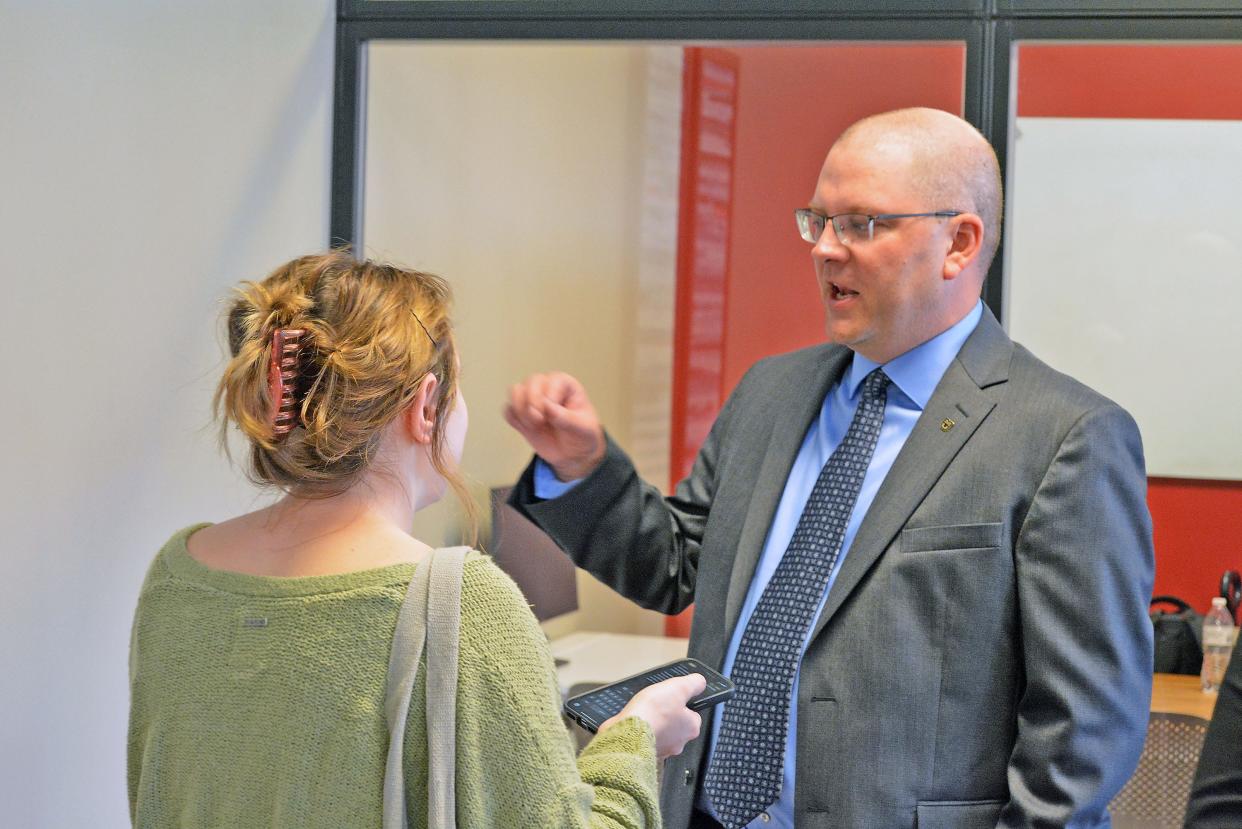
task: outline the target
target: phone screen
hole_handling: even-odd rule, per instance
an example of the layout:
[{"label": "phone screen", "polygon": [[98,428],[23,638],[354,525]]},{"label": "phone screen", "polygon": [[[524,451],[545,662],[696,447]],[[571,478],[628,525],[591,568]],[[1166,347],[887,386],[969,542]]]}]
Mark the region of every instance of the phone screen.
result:
[{"label": "phone screen", "polygon": [[702,674],[708,682],[704,691],[690,699],[687,705],[690,709],[698,711],[729,699],[734,694],[734,685],[730,680],[697,660],[687,658],[663,665],[571,698],[565,704],[565,713],[584,727],[594,733],[603,722],[619,713],[634,695],[646,687],[665,680],[694,673]]}]

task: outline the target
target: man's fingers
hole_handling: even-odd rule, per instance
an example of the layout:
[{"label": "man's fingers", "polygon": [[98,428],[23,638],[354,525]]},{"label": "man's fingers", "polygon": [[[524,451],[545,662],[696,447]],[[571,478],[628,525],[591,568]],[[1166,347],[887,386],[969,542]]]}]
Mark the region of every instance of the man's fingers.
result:
[{"label": "man's fingers", "polygon": [[520,412],[531,428],[545,428],[547,424],[546,404],[548,379],[546,375],[538,374],[530,376],[523,384],[524,392],[523,407]]},{"label": "man's fingers", "polygon": [[549,376],[544,374],[536,374],[529,377],[526,383],[529,397],[528,403],[533,407],[542,408],[543,402],[548,395]]},{"label": "man's fingers", "polygon": [[581,384],[573,377],[560,371],[547,376],[543,391],[546,398],[561,407],[571,407],[578,399],[583,397]]},{"label": "man's fingers", "polygon": [[504,418],[507,423],[528,438],[547,426],[541,406],[532,405],[532,397],[528,385],[519,384],[509,388],[509,401],[504,407]]},{"label": "man's fingers", "polygon": [[502,415],[507,423],[518,432],[523,434],[527,431],[527,427],[525,423],[518,414],[512,402],[507,402],[502,411]]},{"label": "man's fingers", "polygon": [[565,387],[561,402],[563,406],[572,410],[587,409],[591,407],[591,404],[584,387],[575,379],[566,375],[568,382]]},{"label": "man's fingers", "polygon": [[540,401],[545,399],[550,400],[562,406],[573,407],[589,403],[581,383],[572,376],[561,372],[531,374],[521,382],[510,387],[510,400],[515,406],[520,404],[535,405]]},{"label": "man's fingers", "polygon": [[525,396],[525,388],[523,384],[514,384],[509,387],[505,409],[506,413],[519,411],[524,404]]},{"label": "man's fingers", "polygon": [[581,427],[572,417],[566,418],[567,410],[571,413],[584,404],[590,406],[579,382],[571,376],[563,373],[532,374],[521,382],[510,387],[505,412],[506,420],[519,431],[546,428],[550,425],[570,428]]},{"label": "man's fingers", "polygon": [[545,399],[542,413],[549,425],[559,430],[577,433],[585,433],[588,427],[583,423],[583,416],[578,412],[572,410],[550,399]]},{"label": "man's fingers", "polygon": [[505,409],[505,416],[510,425],[521,432],[525,432],[536,427],[537,423],[530,415],[529,397],[529,388],[527,384],[523,383],[515,385],[510,388],[508,404]]}]

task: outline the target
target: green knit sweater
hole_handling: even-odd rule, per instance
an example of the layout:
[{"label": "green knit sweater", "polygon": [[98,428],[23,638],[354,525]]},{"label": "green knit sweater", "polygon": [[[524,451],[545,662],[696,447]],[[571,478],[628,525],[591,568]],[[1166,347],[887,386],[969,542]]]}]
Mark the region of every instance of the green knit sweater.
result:
[{"label": "green knit sweater", "polygon": [[[140,827],[334,827],[379,827],[387,734],[382,705],[391,638],[414,564],[405,564],[339,575],[293,578],[259,577],[210,569],[187,555],[186,540],[198,525],[174,534],[154,560],[140,594],[131,641],[131,705],[128,746],[129,801],[133,823]],[[546,640],[516,585],[485,556],[472,552],[463,576],[457,721],[456,799],[458,827],[658,827],[655,744],[651,727],[639,718],[628,718],[594,739],[575,761],[571,741],[559,715],[560,697]],[[427,826],[425,660],[412,696],[405,748],[408,815],[410,829]]]}]

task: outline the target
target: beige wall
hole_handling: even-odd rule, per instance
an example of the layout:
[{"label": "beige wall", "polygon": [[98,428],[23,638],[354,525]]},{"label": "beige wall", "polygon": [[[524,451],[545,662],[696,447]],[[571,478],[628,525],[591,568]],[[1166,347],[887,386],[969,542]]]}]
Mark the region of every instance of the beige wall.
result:
[{"label": "beige wall", "polygon": [[[463,466],[482,501],[489,487],[512,483],[530,456],[522,439],[504,424],[500,413],[508,386],[529,373],[556,369],[572,373],[584,382],[609,431],[624,445],[636,444],[641,471],[667,484],[667,441],[676,211],[677,129],[680,106],[680,49],[620,45],[376,44],[369,50],[364,235],[367,255],[389,258],[446,276],[456,289],[458,333],[463,355],[463,386],[472,417]],[[583,574],[580,578],[580,612],[549,627],[555,633],[577,628],[659,633],[663,618],[632,606]],[[446,505],[420,516],[415,533],[436,544],[454,540],[455,519]]]}]

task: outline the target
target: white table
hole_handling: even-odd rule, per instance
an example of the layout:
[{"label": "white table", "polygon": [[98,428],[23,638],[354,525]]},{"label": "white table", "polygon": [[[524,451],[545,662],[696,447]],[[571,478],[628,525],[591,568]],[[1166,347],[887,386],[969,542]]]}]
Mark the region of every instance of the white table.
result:
[{"label": "white table", "polygon": [[558,681],[563,698],[568,695],[569,688],[579,684],[605,684],[639,673],[645,670],[686,656],[688,640],[674,637],[579,631],[554,640],[550,644],[553,657],[566,662],[557,669]]}]

